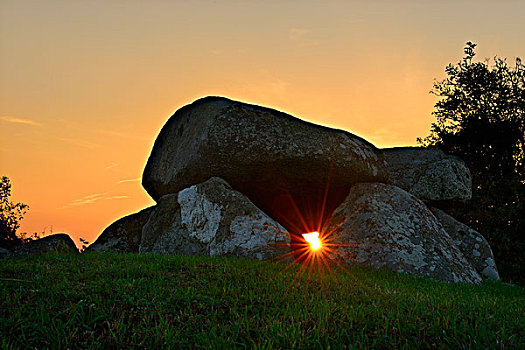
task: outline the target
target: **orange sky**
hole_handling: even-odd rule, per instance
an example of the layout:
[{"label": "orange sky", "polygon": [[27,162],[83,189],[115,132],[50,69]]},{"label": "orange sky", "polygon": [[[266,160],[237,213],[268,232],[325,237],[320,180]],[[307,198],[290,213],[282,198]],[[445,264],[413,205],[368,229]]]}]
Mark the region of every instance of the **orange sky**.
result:
[{"label": "orange sky", "polygon": [[524,1],[239,1],[111,1],[1,0],[0,5],[0,174],[9,176],[13,185],[13,200],[30,204],[30,211],[22,222],[21,232],[66,232],[93,242],[104,228],[119,217],[153,204],[141,186],[139,180],[156,135],[169,116],[179,107],[205,95],[221,95],[282,110],[310,121],[350,131],[363,137],[380,147],[414,145],[416,137],[427,135],[432,119],[431,114],[436,98],[429,94],[434,78],[443,79],[445,65],[460,60],[464,43],[470,39],[478,44],[478,57],[525,57],[525,38],[523,34]]}]

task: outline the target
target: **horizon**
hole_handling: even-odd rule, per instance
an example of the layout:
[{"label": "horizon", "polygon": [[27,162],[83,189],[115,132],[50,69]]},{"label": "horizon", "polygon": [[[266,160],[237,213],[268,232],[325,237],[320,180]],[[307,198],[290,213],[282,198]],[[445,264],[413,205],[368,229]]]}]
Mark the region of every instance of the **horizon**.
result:
[{"label": "horizon", "polygon": [[36,233],[68,233],[78,246],[81,237],[92,243],[105,227],[121,217],[138,211],[155,203],[141,186],[142,172],[161,127],[177,109],[205,96],[215,95],[279,110],[306,121],[356,134],[380,148],[416,145],[416,138],[429,135],[436,96],[429,94],[435,79],[443,80],[446,64],[460,62],[466,41],[477,42],[476,59],[506,57],[511,64],[517,56],[525,59],[525,40],[519,30],[525,3],[516,1],[469,1],[451,2],[377,1],[365,3],[332,1],[274,2],[205,1],[192,3],[153,1],[146,4],[138,1],[76,2],[57,0],[47,2],[7,0],[0,6],[0,175],[8,176],[12,184],[12,201],[25,203],[30,206],[18,232]]}]

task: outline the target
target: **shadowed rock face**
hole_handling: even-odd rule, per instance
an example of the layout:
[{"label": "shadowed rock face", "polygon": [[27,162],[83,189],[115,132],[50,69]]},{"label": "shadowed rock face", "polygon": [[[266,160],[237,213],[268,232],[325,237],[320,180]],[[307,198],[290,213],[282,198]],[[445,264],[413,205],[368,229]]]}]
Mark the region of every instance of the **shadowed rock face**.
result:
[{"label": "shadowed rock face", "polygon": [[439,209],[431,207],[432,212],[440,222],[444,228],[469,262],[483,278],[494,280],[498,280],[499,276],[492,251],[487,241],[481,234],[465,225]]},{"label": "shadowed rock face", "polygon": [[148,220],[154,207],[149,207],[138,212],[119,219],[106,228],[97,239],[94,243],[89,246],[86,251],[106,252],[107,251],[123,253],[138,253],[142,234],[142,228]]},{"label": "shadowed rock face", "polygon": [[185,189],[176,194],[169,194],[160,198],[148,221],[143,227],[140,248],[141,253],[149,252],[165,254],[206,255],[214,256],[227,255],[233,255],[262,260],[266,259],[275,258],[288,252],[288,235],[285,229],[254,205],[250,200],[240,193],[232,189],[222,178],[212,178],[205,182]]},{"label": "shadowed rock face", "polygon": [[[187,187],[200,183],[214,176],[222,177],[235,189],[248,197],[259,207],[293,233],[302,233],[306,228],[298,212],[304,217],[308,226],[314,227],[323,212],[326,218],[343,200],[352,184],[365,181],[383,181],[386,176],[384,171],[385,165],[374,146],[361,138],[344,131],[332,129],[308,123],[278,111],[218,97],[206,97],[180,109],[169,119],[158,136],[144,171],[142,184],[148,193],[157,201],[164,195],[176,193]],[[328,182],[329,186],[323,211],[323,200]]]},{"label": "shadowed rock face", "polygon": [[63,233],[61,234],[55,234],[51,235],[35,240],[33,240],[19,246],[15,247],[13,251],[14,255],[25,254],[37,254],[54,252],[67,253],[78,253],[78,249],[69,235]]},{"label": "shadowed rock face", "polygon": [[465,258],[452,239],[424,203],[398,187],[377,183],[362,183],[354,186],[341,206],[336,209],[330,232],[338,223],[345,222],[335,230],[332,237],[336,242],[351,245],[339,248],[341,254],[347,262],[356,262],[379,268],[384,266],[396,271],[419,275],[429,276],[443,281],[471,283],[481,283],[481,278]]},{"label": "shadowed rock face", "polygon": [[470,171],[466,165],[460,158],[446,154],[442,151],[438,149],[428,149],[417,147],[401,147],[381,150],[388,164],[388,174],[390,183],[407,191],[422,200],[436,201],[457,199],[462,200],[471,200],[472,192],[471,188],[472,184]]}]

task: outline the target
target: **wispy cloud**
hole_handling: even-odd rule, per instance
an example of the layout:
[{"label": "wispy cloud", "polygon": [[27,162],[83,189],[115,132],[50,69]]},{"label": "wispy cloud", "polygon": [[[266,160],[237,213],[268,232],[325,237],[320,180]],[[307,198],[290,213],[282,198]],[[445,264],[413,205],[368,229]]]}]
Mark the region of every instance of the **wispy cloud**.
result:
[{"label": "wispy cloud", "polygon": [[259,96],[262,99],[279,99],[277,100],[285,99],[289,95],[291,83],[276,76],[264,69],[256,73],[258,78],[248,82],[242,81],[239,86],[245,91],[247,91],[251,94]]},{"label": "wispy cloud", "polygon": [[108,196],[107,193],[97,193],[89,195],[73,200],[73,201],[58,208],[59,209],[64,209],[83,205],[90,204],[100,201],[107,200],[122,199],[129,198],[128,196],[122,195],[118,195]]},{"label": "wispy cloud", "polygon": [[70,138],[57,137],[58,140],[77,146],[84,147],[84,148],[93,149],[98,147],[99,145],[91,142],[78,139]]},{"label": "wispy cloud", "polygon": [[289,30],[289,36],[290,40],[295,41],[297,41],[303,38],[306,34],[311,33],[311,30],[298,28],[292,28],[290,29]]},{"label": "wispy cloud", "polygon": [[312,32],[312,30],[300,28],[292,28],[288,30],[289,39],[294,42],[299,46],[302,47],[310,47],[319,45],[319,42],[311,40],[309,37]]},{"label": "wispy cloud", "polygon": [[118,166],[118,164],[113,162],[108,166],[107,165],[106,169],[111,169]]},{"label": "wispy cloud", "polygon": [[107,193],[101,193],[103,194],[95,193],[97,194],[93,194],[82,197],[78,199],[76,199],[69,203],[63,206],[58,208],[59,209],[64,209],[70,207],[78,206],[88,204],[94,203],[98,201],[103,199],[106,194]]},{"label": "wispy cloud", "polygon": [[6,116],[0,116],[0,120],[11,123],[20,124],[22,124],[34,126],[41,126],[43,125],[39,123],[32,120],[19,118],[12,117]]},{"label": "wispy cloud", "polygon": [[117,184],[120,184],[130,182],[137,182],[141,181],[141,178],[135,178],[133,179],[126,179],[118,181]]},{"label": "wispy cloud", "polygon": [[117,196],[112,196],[104,198],[104,200],[123,199],[129,198],[129,196],[123,195],[115,195]]},{"label": "wispy cloud", "polygon": [[112,130],[98,129],[97,132],[104,135],[112,136],[129,139],[138,140],[149,140],[149,138],[143,136],[139,136],[126,133]]}]

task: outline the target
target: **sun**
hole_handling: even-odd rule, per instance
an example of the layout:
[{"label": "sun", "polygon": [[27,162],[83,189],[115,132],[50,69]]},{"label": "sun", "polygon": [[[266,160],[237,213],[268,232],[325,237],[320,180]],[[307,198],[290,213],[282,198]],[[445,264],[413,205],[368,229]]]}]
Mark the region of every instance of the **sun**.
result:
[{"label": "sun", "polygon": [[314,251],[321,249],[322,245],[321,241],[319,237],[319,232],[315,231],[313,232],[302,234],[302,235],[306,241],[310,244],[310,249]]}]

